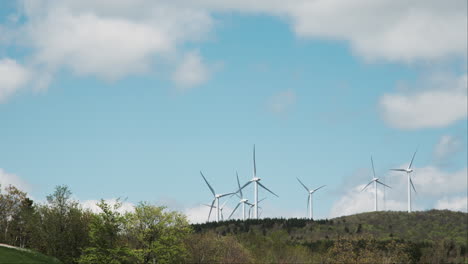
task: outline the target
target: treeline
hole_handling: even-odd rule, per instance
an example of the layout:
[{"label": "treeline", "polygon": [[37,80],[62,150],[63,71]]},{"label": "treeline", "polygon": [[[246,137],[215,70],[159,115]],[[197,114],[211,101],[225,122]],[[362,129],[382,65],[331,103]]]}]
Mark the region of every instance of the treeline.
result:
[{"label": "treeline", "polygon": [[120,213],[121,203],[109,204],[102,200],[98,205],[101,210],[98,214],[82,208],[80,204],[72,199],[70,188],[58,185],[44,203],[36,203],[29,198],[26,193],[9,185],[0,195],[0,242],[37,251],[55,257],[64,263],[88,264],[191,263],[466,263],[468,258],[466,239],[468,214],[445,211],[431,211],[412,214],[393,212],[368,213],[326,220],[312,221],[305,219],[269,219],[240,221],[236,220],[190,225],[184,215],[160,206],[156,206],[143,202],[136,205],[133,212]]}]

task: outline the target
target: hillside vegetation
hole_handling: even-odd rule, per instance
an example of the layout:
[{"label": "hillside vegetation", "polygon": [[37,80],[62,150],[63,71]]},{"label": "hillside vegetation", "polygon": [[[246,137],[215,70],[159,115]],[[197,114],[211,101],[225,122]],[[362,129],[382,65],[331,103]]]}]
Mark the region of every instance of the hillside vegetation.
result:
[{"label": "hillside vegetation", "polygon": [[[0,242],[21,248],[33,250],[58,259],[65,264],[103,264],[206,263],[397,263],[468,263],[467,243],[468,231],[468,213],[434,210],[409,214],[405,212],[388,212],[366,213],[325,220],[314,221],[303,219],[266,219],[241,221],[237,220],[190,225],[185,215],[162,206],[157,206],[144,202],[137,204],[132,212],[121,212],[121,202],[112,205],[102,200],[98,203],[99,213],[83,209],[79,203],[71,198],[72,194],[67,186],[57,186],[54,192],[47,197],[47,203],[37,203],[29,198],[26,193],[12,186],[8,186],[0,194]],[[29,251],[0,248],[0,263],[58,263],[54,259]]]},{"label": "hillside vegetation", "polygon": [[[200,234],[211,234],[228,237],[233,237],[253,254],[254,258],[267,255],[271,256],[270,262],[291,261],[306,262],[312,259],[316,262],[333,262],[341,260],[334,258],[339,255],[345,255],[346,250],[350,251],[349,258],[354,259],[358,263],[367,262],[371,263],[380,259],[379,264],[386,259],[388,263],[397,262],[430,263],[468,263],[467,241],[468,237],[468,214],[464,213],[445,210],[432,210],[430,211],[408,213],[404,212],[372,212],[340,217],[328,220],[313,221],[305,219],[268,219],[242,221],[238,220],[231,220],[218,223],[214,222],[193,225],[194,230]],[[400,255],[400,259],[388,259],[389,255]],[[338,250],[335,257],[332,252]],[[283,253],[290,250],[289,254]]]}]

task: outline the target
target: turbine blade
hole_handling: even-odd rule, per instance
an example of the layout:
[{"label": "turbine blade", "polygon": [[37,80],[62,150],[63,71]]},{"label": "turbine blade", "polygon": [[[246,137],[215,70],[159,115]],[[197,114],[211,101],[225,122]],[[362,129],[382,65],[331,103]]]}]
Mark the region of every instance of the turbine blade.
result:
[{"label": "turbine blade", "polygon": [[326,186],[327,185],[322,185],[324,186],[321,186],[313,190],[313,192],[314,192]]},{"label": "turbine blade", "polygon": [[243,197],[242,188],[241,188],[239,179],[237,171],[236,170],[237,181],[240,194],[240,198],[243,199]]},{"label": "turbine blade", "polygon": [[386,187],[391,188],[391,187],[383,183],[378,180],[377,179],[377,183],[378,183]]},{"label": "turbine blade", "polygon": [[374,178],[376,178],[374,166],[373,159],[371,155],[371,159],[373,174]]},{"label": "turbine blade", "polygon": [[410,182],[413,189],[416,194],[417,194],[416,190],[413,183],[411,179],[410,178]]},{"label": "turbine blade", "polygon": [[232,193],[227,193],[219,195],[219,198],[224,197],[230,195],[231,195],[231,197],[237,193],[238,192],[230,192]]},{"label": "turbine blade", "polygon": [[247,183],[242,186],[239,190],[241,190],[247,186],[251,183],[252,183],[252,181],[248,181]]},{"label": "turbine blade", "polygon": [[248,217],[250,218],[252,206],[250,206],[248,212]]},{"label": "turbine blade", "polygon": [[388,170],[397,171],[401,171],[406,172],[406,170],[404,169],[390,169]]},{"label": "turbine blade", "polygon": [[408,167],[408,169],[410,169],[413,163],[413,161],[418,150],[417,149],[414,153],[410,163]]},{"label": "turbine blade", "polygon": [[374,182],[375,181],[370,181],[361,191],[361,192],[365,190],[370,184]]},{"label": "turbine blade", "polygon": [[310,190],[306,187],[304,183],[301,182],[299,178],[296,177],[296,178],[299,182],[306,190],[308,192],[310,192]]},{"label": "turbine blade", "polygon": [[257,182],[260,186],[274,195],[278,197],[279,197],[279,196],[270,190],[262,184],[259,182]]},{"label": "turbine blade", "polygon": [[257,202],[259,203],[266,199],[266,197],[262,199]]},{"label": "turbine blade", "polygon": [[210,207],[209,215],[208,216],[208,220],[206,221],[209,221],[212,210],[214,206],[215,200],[216,200],[215,198],[212,202],[211,206]]},{"label": "turbine blade", "polygon": [[311,195],[309,192],[307,199],[307,210],[309,210],[310,202],[310,195]]},{"label": "turbine blade", "polygon": [[214,189],[212,187],[208,182],[201,171],[200,172],[200,173],[206,183],[214,196],[216,196]]},{"label": "turbine blade", "polygon": [[220,210],[222,210],[226,204],[228,200],[227,200],[221,205]]},{"label": "turbine blade", "polygon": [[256,177],[256,167],[255,152],[255,145],[254,143],[253,150],[253,161],[254,165],[253,163],[254,167],[254,177]]},{"label": "turbine blade", "polygon": [[233,210],[229,216],[228,219],[230,219],[234,213],[238,208],[240,206],[241,202],[239,202],[235,208]]},{"label": "turbine blade", "polygon": [[[201,204],[208,207],[211,207],[211,205],[207,204]],[[216,206],[213,207],[216,208]]]}]

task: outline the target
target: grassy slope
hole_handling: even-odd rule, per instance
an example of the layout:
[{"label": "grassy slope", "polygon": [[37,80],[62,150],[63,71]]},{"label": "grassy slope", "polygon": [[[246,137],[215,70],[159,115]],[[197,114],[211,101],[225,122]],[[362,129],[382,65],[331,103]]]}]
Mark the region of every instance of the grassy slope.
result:
[{"label": "grassy slope", "polygon": [[385,239],[396,238],[418,242],[427,242],[445,239],[452,239],[458,244],[466,244],[466,237],[468,237],[468,213],[454,212],[446,210],[429,210],[431,211],[415,212],[410,214],[403,212],[373,212],[341,217],[328,220],[312,221],[304,219],[273,219],[251,220],[244,222],[235,220],[216,223],[211,223],[194,225],[194,229],[198,232],[203,231],[213,230],[218,233],[225,234],[238,234],[248,232],[259,232],[266,234],[279,230],[287,230],[290,239],[296,242],[302,243],[312,242],[320,240],[360,235],[372,237],[378,239]]},{"label": "grassy slope", "polygon": [[55,263],[59,264],[62,263],[54,258],[48,257],[39,253],[31,251],[26,251],[10,248],[0,247],[0,263],[5,264],[15,264],[19,263],[24,264],[51,264]]}]

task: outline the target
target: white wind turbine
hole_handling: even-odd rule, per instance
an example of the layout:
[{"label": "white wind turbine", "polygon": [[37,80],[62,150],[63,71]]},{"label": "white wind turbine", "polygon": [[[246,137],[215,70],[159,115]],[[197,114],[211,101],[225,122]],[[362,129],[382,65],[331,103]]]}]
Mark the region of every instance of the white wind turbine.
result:
[{"label": "white wind turbine", "polygon": [[239,178],[237,172],[236,173],[238,186],[240,194],[240,196],[238,195],[240,199],[239,203],[237,205],[232,212],[228,218],[229,219],[231,218],[234,213],[242,203],[242,220],[245,220],[245,204],[248,203],[248,199],[245,199],[243,196],[242,190],[240,184]]},{"label": "white wind turbine", "polygon": [[[221,206],[219,210],[220,210],[221,220],[224,221],[223,212],[224,206],[226,205],[227,201],[225,201]],[[204,205],[211,208],[216,208],[218,207],[207,204],[202,204]],[[211,216],[208,216],[208,220],[209,222],[209,217]]]},{"label": "white wind turbine", "polygon": [[243,186],[239,189],[242,189],[249,185],[249,184],[253,182],[254,184],[254,218],[257,219],[258,219],[258,186],[262,187],[263,188],[274,195],[278,197],[280,197],[279,196],[260,183],[261,178],[258,178],[256,175],[256,170],[255,151],[255,146],[254,144],[253,151],[253,163],[254,167],[253,174],[253,178]]},{"label": "white wind turbine", "polygon": [[374,203],[374,211],[378,211],[377,187],[377,183],[382,185],[385,187],[391,188],[391,187],[379,181],[379,178],[376,177],[375,172],[372,156],[371,157],[371,161],[373,174],[373,178],[361,191],[361,192],[365,190],[371,183],[374,183],[375,200]]},{"label": "white wind turbine", "polygon": [[[249,206],[248,215],[249,220],[251,216],[251,210],[255,205],[256,204],[252,204],[248,202],[245,203]],[[260,200],[257,202],[259,203],[266,199],[267,198],[264,198]],[[258,209],[262,209],[262,207],[258,206]],[[259,212],[259,217],[261,213],[262,212]]]},{"label": "white wind turbine", "polygon": [[407,181],[408,181],[407,185],[408,199],[408,213],[411,213],[411,186],[416,194],[416,190],[413,183],[411,178],[411,174],[413,171],[412,166],[417,150],[416,150],[413,155],[413,156],[409,165],[406,169],[391,169],[389,170],[396,171],[406,172],[407,176]]},{"label": "white wind turbine", "polygon": [[[219,222],[220,214],[220,212],[219,199],[226,196],[235,194],[235,192],[228,193],[222,194],[216,194],[214,190],[208,182],[201,171],[199,172],[208,186],[214,197],[210,207],[210,211],[208,217],[208,222],[213,208],[216,208],[217,213],[216,216],[216,221]],[[214,204],[216,201],[216,206],[214,206]]]},{"label": "white wind turbine", "polygon": [[305,188],[308,193],[307,206],[309,217],[309,219],[313,220],[313,210],[312,197],[313,193],[322,188],[326,186],[326,185],[321,186],[315,189],[311,190],[307,187],[306,187],[304,183],[301,182],[299,178],[296,178],[303,187]]}]

